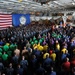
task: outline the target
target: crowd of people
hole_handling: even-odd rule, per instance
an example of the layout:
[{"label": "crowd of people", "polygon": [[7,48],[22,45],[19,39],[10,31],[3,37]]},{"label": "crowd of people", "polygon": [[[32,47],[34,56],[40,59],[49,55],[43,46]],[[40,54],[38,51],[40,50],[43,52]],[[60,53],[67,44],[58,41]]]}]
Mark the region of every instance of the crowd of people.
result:
[{"label": "crowd of people", "polygon": [[15,28],[11,28],[4,30],[0,31],[0,75],[75,75],[75,28],[71,26],[67,25],[65,27],[61,26],[57,26],[53,25],[54,26],[48,26],[44,24],[35,24],[33,25],[23,26]]}]

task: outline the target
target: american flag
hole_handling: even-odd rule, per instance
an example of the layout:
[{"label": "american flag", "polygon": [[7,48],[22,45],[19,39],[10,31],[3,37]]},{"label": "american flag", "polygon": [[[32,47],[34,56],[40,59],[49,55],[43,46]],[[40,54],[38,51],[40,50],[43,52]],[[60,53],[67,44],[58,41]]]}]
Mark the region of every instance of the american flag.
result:
[{"label": "american flag", "polygon": [[0,30],[6,29],[10,27],[12,27],[12,15],[10,14],[0,14]]}]

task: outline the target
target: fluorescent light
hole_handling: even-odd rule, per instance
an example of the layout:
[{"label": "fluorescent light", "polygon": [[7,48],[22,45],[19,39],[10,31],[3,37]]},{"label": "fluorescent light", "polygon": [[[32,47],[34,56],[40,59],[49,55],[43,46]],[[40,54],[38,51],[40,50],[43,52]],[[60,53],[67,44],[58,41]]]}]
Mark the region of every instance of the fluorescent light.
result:
[{"label": "fluorescent light", "polygon": [[64,6],[62,4],[57,1],[52,1],[55,3],[59,5]]},{"label": "fluorescent light", "polygon": [[33,6],[32,6],[32,8],[37,8]]},{"label": "fluorescent light", "polygon": [[9,8],[7,9],[11,9],[13,8]]},{"label": "fluorescent light", "polygon": [[53,2],[58,3],[57,1],[53,1]]},{"label": "fluorescent light", "polygon": [[26,7],[22,5],[21,7]]},{"label": "fluorescent light", "polygon": [[73,2],[72,3],[74,6],[75,4],[74,2]]}]

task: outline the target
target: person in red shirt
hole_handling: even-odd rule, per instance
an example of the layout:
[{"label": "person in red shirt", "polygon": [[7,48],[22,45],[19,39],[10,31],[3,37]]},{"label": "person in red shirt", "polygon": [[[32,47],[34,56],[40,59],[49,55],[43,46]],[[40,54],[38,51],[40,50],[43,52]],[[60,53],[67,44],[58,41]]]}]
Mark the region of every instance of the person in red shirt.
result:
[{"label": "person in red shirt", "polygon": [[74,56],[71,61],[71,66],[74,67],[75,67],[75,56]]},{"label": "person in red shirt", "polygon": [[67,57],[65,62],[63,62],[62,67],[63,70],[65,74],[69,74],[70,72],[70,66],[69,57],[68,59]]},{"label": "person in red shirt", "polygon": [[75,67],[73,67],[72,70],[72,75],[75,75]]}]

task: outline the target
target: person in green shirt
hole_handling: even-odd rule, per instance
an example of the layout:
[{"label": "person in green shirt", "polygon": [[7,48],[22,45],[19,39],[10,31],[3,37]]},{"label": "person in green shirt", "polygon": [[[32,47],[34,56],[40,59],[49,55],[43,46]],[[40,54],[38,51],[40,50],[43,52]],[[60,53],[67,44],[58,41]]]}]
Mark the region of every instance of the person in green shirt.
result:
[{"label": "person in green shirt", "polygon": [[44,38],[41,38],[42,41],[44,41]]},{"label": "person in green shirt", "polygon": [[3,52],[2,48],[0,48],[0,52]]},{"label": "person in green shirt", "polygon": [[17,47],[17,45],[15,44],[11,44],[9,47],[11,51],[14,51]]},{"label": "person in green shirt", "polygon": [[59,33],[56,37],[57,39],[61,38],[61,35]]},{"label": "person in green shirt", "polygon": [[33,41],[31,37],[29,41],[31,43]]},{"label": "person in green shirt", "polygon": [[46,37],[46,34],[43,34],[43,37]]},{"label": "person in green shirt", "polygon": [[56,37],[57,35],[54,31],[52,34],[52,37]]},{"label": "person in green shirt", "polygon": [[33,43],[38,44],[38,40],[34,40],[36,41]]},{"label": "person in green shirt", "polygon": [[12,51],[7,51],[7,54],[10,58],[12,55]]},{"label": "person in green shirt", "polygon": [[2,56],[3,63],[6,68],[8,64],[8,53],[7,55],[5,51]]},{"label": "person in green shirt", "polygon": [[31,43],[32,47],[34,44],[33,40]]},{"label": "person in green shirt", "polygon": [[7,55],[5,51],[2,56],[3,61],[9,60],[8,59],[8,53]]},{"label": "person in green shirt", "polygon": [[2,53],[0,51],[0,59],[2,57]]},{"label": "person in green shirt", "polygon": [[4,45],[3,48],[3,49],[6,53],[9,49],[9,46],[8,45]]},{"label": "person in green shirt", "polygon": [[17,43],[15,41],[14,46],[14,50],[18,47]]},{"label": "person in green shirt", "polygon": [[39,41],[41,44],[43,42],[41,38]]},{"label": "person in green shirt", "polygon": [[37,40],[36,39],[35,35],[33,38],[33,41]]},{"label": "person in green shirt", "polygon": [[9,47],[11,51],[14,51],[14,45],[12,43]]}]

